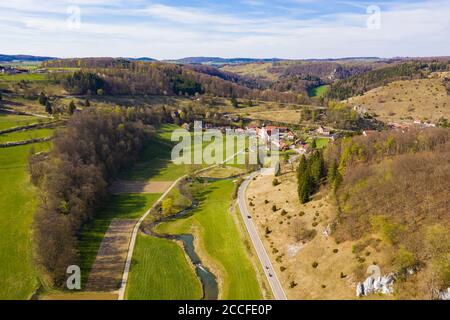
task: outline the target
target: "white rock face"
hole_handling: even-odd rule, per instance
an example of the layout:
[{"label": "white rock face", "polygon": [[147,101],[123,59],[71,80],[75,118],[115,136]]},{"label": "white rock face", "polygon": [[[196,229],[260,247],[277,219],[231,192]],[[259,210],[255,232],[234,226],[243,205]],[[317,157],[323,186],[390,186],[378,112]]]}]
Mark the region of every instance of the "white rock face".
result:
[{"label": "white rock face", "polygon": [[367,296],[376,293],[387,295],[393,294],[393,285],[395,281],[395,275],[392,273],[385,276],[380,277],[376,277],[370,276],[363,282],[358,283],[356,289],[356,295],[359,297]]},{"label": "white rock face", "polygon": [[447,288],[447,290],[442,292],[440,292],[439,296],[439,300],[450,300],[450,288]]}]

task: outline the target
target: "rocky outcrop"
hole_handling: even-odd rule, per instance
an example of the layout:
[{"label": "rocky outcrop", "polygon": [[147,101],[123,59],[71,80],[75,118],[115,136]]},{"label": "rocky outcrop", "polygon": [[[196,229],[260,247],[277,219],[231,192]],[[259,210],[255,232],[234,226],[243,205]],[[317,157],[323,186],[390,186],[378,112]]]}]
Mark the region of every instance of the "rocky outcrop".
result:
[{"label": "rocky outcrop", "polygon": [[450,302],[450,288],[446,288],[448,289],[445,291],[440,292],[439,295],[439,300],[449,300]]},{"label": "rocky outcrop", "polygon": [[395,274],[392,273],[381,277],[377,277],[371,276],[369,277],[363,282],[358,283],[356,289],[356,294],[358,297],[362,297],[377,293],[382,294],[388,295],[393,294],[394,288],[393,290],[393,285],[396,279]]}]

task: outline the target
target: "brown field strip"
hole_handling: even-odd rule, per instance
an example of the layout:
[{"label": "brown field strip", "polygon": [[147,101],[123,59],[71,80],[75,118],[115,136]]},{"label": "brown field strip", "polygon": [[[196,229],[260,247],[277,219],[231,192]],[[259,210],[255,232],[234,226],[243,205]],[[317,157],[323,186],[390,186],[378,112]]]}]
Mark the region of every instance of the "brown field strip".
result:
[{"label": "brown field strip", "polygon": [[113,194],[127,194],[134,193],[157,194],[161,194],[165,192],[169,188],[173,182],[169,181],[154,181],[150,182],[128,181],[117,181],[112,184],[109,191]]},{"label": "brown field strip", "polygon": [[57,300],[64,301],[87,300],[98,300],[102,301],[107,300],[116,300],[118,299],[118,295],[114,293],[104,293],[86,292],[82,292],[84,293],[68,294],[50,294],[44,297],[43,300]]},{"label": "brown field strip", "polygon": [[89,276],[85,290],[95,292],[105,292],[118,290],[121,282],[123,272],[133,228],[138,220],[128,220],[114,219],[111,223],[104,237]]}]

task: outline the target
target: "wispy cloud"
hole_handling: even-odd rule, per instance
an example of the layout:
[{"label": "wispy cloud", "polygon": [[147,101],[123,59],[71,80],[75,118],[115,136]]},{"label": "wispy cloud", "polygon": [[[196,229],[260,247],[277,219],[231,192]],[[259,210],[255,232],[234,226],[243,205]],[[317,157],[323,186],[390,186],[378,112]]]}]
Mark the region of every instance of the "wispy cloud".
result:
[{"label": "wispy cloud", "polygon": [[[274,57],[297,58],[353,56],[450,55],[450,22],[447,15],[450,10],[450,1],[438,0],[434,1],[418,0],[412,2],[388,0],[380,1],[381,13],[381,30],[369,30],[366,26],[368,15],[365,8],[374,2],[352,1],[325,1],[297,0],[231,0],[227,2],[215,3],[198,0],[194,2],[169,0],[162,2],[142,0],[127,1],[123,0],[17,0],[0,2],[0,40],[2,53],[26,53],[62,56],[150,56],[158,58],[170,58],[197,55]],[[81,29],[69,30],[67,26],[68,5],[79,5],[82,11]]]}]

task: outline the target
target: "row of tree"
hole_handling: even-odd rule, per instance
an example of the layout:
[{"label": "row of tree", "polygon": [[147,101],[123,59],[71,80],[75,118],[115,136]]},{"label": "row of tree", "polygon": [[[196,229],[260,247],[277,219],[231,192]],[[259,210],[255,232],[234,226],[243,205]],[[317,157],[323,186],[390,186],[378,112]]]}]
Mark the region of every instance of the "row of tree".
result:
[{"label": "row of tree", "polygon": [[323,181],[326,176],[326,170],[325,163],[322,151],[314,151],[312,155],[308,158],[304,155],[302,155],[299,165],[297,173],[298,185],[298,193],[299,199],[302,204],[309,202],[311,195],[318,191],[319,188]]},{"label": "row of tree", "polygon": [[78,246],[78,238],[83,225],[93,217],[107,195],[106,189],[110,181],[115,178],[122,169],[133,164],[139,152],[152,134],[151,123],[156,123],[161,119],[157,111],[146,109],[125,109],[115,108],[99,109],[87,108],[81,112],[74,114],[67,123],[66,128],[57,131],[51,152],[47,154],[30,155],[29,164],[32,182],[40,188],[40,203],[34,221],[34,242],[37,262],[54,285],[62,285],[66,275],[66,268],[70,265],[79,265]]}]

